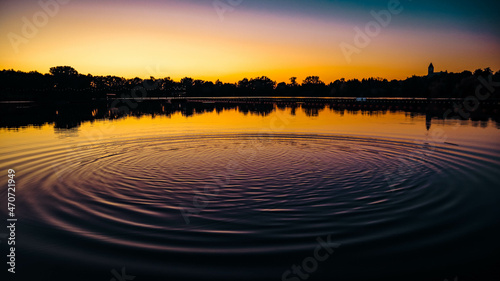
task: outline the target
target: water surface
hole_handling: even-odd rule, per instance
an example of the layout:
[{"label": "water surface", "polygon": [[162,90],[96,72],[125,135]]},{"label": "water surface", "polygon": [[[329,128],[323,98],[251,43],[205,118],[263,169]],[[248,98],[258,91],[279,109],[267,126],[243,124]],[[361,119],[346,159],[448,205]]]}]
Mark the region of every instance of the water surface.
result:
[{"label": "water surface", "polygon": [[[53,112],[55,123],[28,119],[23,126],[6,125],[1,131],[1,170],[15,169],[17,182],[18,275],[45,280],[110,280],[123,268],[139,280],[306,280],[340,280],[371,280],[393,278],[437,280],[458,276],[489,276],[498,264],[500,224],[498,213],[500,198],[500,129],[494,118],[475,120],[445,120],[437,114],[381,110],[341,110],[322,105],[246,105],[223,107],[215,105],[158,104],[153,111],[142,108],[124,113],[112,108],[91,108],[85,117],[68,120],[61,117],[65,111]],[[335,251],[303,276],[286,272],[313,255],[319,239],[328,243]],[[2,218],[8,216],[2,207]],[[7,196],[2,189],[3,203]]]}]

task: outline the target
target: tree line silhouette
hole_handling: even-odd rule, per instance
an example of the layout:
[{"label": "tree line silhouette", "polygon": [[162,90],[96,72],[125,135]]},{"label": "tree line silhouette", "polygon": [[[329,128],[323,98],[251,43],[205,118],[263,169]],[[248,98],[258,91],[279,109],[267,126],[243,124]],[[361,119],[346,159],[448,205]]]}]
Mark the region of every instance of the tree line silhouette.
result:
[{"label": "tree line silhouette", "polygon": [[[151,77],[147,79],[136,78],[128,79],[116,76],[98,76],[80,74],[72,66],[58,66],[50,68],[50,73],[44,74],[36,71],[26,72],[11,70],[0,70],[0,100],[77,100],[102,99],[112,94],[119,96],[123,94],[133,97],[161,97],[184,96],[191,97],[250,96],[301,96],[308,97],[312,96],[325,97],[410,97],[433,98],[463,98],[475,94],[476,87],[481,84],[480,77],[490,81],[500,81],[500,70],[495,73],[489,68],[480,69],[458,73],[441,73],[429,76],[413,76],[403,80],[389,80],[380,78],[354,79],[347,80],[343,78],[327,84],[317,76],[308,76],[299,84],[296,77],[291,77],[288,82],[277,83],[268,77],[245,78],[235,83],[224,83],[219,80],[215,82],[201,80],[188,77],[183,78],[179,81],[174,81],[170,77],[160,78]],[[498,97],[498,91],[492,94],[494,98]]]}]

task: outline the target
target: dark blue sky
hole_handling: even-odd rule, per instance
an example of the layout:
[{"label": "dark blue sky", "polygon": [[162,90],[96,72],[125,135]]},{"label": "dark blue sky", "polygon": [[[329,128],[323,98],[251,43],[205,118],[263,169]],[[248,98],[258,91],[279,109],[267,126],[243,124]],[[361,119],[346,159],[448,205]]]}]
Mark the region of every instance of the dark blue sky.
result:
[{"label": "dark blue sky", "polygon": [[[459,1],[401,0],[400,2],[404,9],[397,19],[398,24],[410,27],[447,28],[454,27],[474,31],[500,35],[500,21],[498,15],[500,11],[500,1],[496,0],[476,1]],[[311,1],[297,0],[243,0],[237,8],[250,9],[264,12],[302,16],[306,16],[322,18],[340,18],[346,21],[363,22],[371,20],[370,11],[386,9],[389,1],[368,0],[356,1],[332,0],[315,0]],[[191,0],[190,1],[205,5],[214,3],[213,1]]]}]

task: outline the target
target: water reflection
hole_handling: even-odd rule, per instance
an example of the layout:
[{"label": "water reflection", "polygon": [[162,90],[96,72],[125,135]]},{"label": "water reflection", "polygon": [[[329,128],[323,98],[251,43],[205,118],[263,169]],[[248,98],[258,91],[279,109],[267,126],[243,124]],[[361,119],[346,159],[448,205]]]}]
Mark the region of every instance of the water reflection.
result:
[{"label": "water reflection", "polygon": [[[94,270],[81,273],[80,280],[93,280],[108,273],[110,269],[129,264],[133,273],[145,280],[280,280],[284,271],[314,252],[317,237],[329,237],[342,245],[310,280],[384,280],[389,272],[402,281],[416,272],[415,280],[443,280],[446,274],[476,273],[493,268],[498,262],[500,228],[497,215],[500,177],[499,119],[494,108],[480,107],[464,120],[450,121],[450,104],[385,104],[281,101],[273,100],[256,102],[209,100],[194,102],[168,102],[164,100],[117,105],[114,101],[89,104],[9,105],[1,112],[0,131],[0,170],[15,169],[19,174],[19,216],[23,229],[19,234],[19,256],[29,256],[21,280],[36,280],[38,273],[54,267],[54,281],[81,271],[81,263]],[[0,209],[1,217],[7,217],[6,209]]]},{"label": "water reflection", "polygon": [[130,102],[126,105],[116,106],[116,102],[110,101],[105,101],[89,103],[48,104],[41,105],[34,103],[21,105],[11,104],[1,104],[2,109],[0,115],[0,128],[17,129],[29,126],[39,127],[48,124],[53,124],[56,131],[72,130],[79,127],[86,122],[93,122],[97,120],[114,120],[132,116],[135,117],[150,116],[154,118],[158,116],[164,116],[169,117],[175,114],[180,114],[185,117],[189,117],[214,112],[219,113],[229,110],[235,110],[244,115],[267,116],[277,110],[289,110],[290,116],[295,116],[297,111],[302,112],[309,117],[318,117],[321,111],[328,110],[340,116],[347,114],[359,114],[372,116],[383,115],[388,113],[403,112],[412,118],[425,116],[425,126],[428,131],[432,125],[433,120],[445,120],[454,119],[464,121],[472,121],[472,126],[487,127],[489,122],[493,121],[496,127],[500,129],[500,112],[494,107],[484,107],[468,113],[464,118],[455,112],[457,111],[452,104],[436,104],[432,105],[420,104],[411,105],[403,104],[377,104],[355,103],[316,102],[275,102],[271,101],[261,102],[235,102],[219,101],[189,102],[175,102],[150,100],[138,102]]}]

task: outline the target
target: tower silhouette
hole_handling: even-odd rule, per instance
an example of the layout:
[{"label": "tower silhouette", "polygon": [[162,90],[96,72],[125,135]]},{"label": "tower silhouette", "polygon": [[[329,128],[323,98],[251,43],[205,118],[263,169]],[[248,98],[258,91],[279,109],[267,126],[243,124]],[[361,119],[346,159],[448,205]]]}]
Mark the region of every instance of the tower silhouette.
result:
[{"label": "tower silhouette", "polygon": [[429,76],[433,74],[434,74],[434,67],[432,63],[431,62],[428,68],[428,74]]}]

